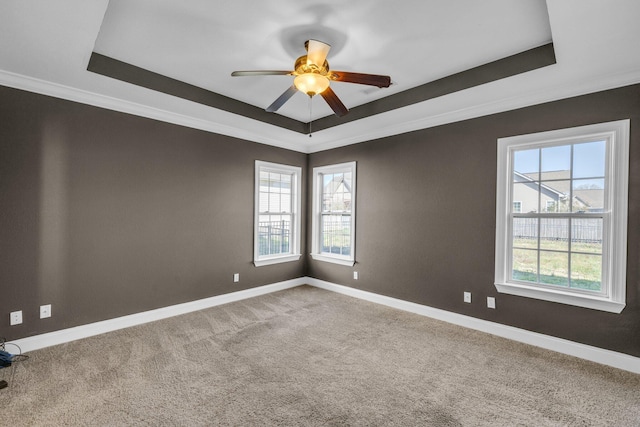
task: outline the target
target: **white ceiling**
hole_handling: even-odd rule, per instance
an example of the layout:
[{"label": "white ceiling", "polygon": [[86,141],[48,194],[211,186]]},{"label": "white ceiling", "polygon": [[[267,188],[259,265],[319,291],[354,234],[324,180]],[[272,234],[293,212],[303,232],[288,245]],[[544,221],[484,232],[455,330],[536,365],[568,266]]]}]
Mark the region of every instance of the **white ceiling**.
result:
[{"label": "white ceiling", "polygon": [[[215,2],[208,0],[58,0],[54,2],[0,0],[0,84],[305,152],[312,152],[505,110],[640,82],[640,57],[638,53],[640,2],[636,0],[429,0],[402,1],[370,0],[301,2],[292,0]],[[294,59],[304,53],[303,41],[313,37],[333,45],[327,59],[334,70],[391,75],[393,85],[386,89],[336,82],[331,85],[348,109],[553,41],[557,64],[313,133],[313,137],[134,85],[86,71],[92,51],[265,109],[291,84],[291,76],[230,77],[233,70],[262,69],[292,70]],[[306,123],[310,119],[309,97],[297,94],[277,113]],[[333,114],[320,97],[312,98],[313,120]]]},{"label": "white ceiling", "polygon": [[[293,70],[294,60],[305,53],[304,41],[314,37],[333,46],[328,58],[332,69],[367,72],[392,76],[394,85],[388,89],[334,82],[334,91],[351,107],[550,42],[551,36],[545,3],[541,0],[509,1],[417,1],[391,2],[387,0],[331,1],[311,6],[302,1],[284,0],[277,3],[251,0],[234,1],[221,8],[218,1],[198,0],[179,2],[168,0],[111,0],[96,42],[95,52],[264,108],[271,104],[292,82],[292,76],[271,76],[230,79],[231,71],[241,69]],[[277,113],[305,122],[309,120],[308,97],[300,92]],[[314,104],[314,118],[333,114],[331,110],[319,97]]]}]

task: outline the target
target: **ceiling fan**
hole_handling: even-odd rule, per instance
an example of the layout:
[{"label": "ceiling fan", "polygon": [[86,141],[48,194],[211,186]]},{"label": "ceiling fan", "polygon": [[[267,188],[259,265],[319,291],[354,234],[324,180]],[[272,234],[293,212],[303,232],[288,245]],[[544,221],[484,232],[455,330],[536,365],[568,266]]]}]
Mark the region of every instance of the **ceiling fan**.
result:
[{"label": "ceiling fan", "polygon": [[330,49],[330,45],[317,40],[308,40],[305,44],[307,55],[300,56],[295,62],[293,71],[264,70],[248,71],[234,71],[231,75],[236,76],[283,75],[291,75],[295,76],[293,84],[269,106],[265,110],[269,112],[275,112],[299,90],[311,97],[320,94],[337,116],[344,116],[349,111],[330,87],[331,81],[361,84],[375,86],[381,88],[390,86],[391,82],[389,76],[337,71],[330,70],[326,57]]}]

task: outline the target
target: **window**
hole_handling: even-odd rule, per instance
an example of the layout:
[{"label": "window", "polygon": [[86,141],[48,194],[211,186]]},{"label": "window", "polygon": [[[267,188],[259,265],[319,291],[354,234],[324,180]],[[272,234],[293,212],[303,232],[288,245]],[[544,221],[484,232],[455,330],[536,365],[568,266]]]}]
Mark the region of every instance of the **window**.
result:
[{"label": "window", "polygon": [[513,211],[514,213],[518,213],[522,212],[522,202],[520,201],[513,201]]},{"label": "window", "polygon": [[499,292],[535,298],[618,313],[625,307],[626,271],[629,120],[499,139],[498,144],[498,170],[496,224],[496,260],[495,283]]},{"label": "window", "polygon": [[556,202],[553,200],[546,200],[545,203],[545,212],[555,212],[556,210]]},{"label": "window", "polygon": [[300,196],[301,182],[301,168],[260,161],[256,161],[255,166],[254,262],[258,266],[297,260],[300,258],[300,220],[301,200]]},{"label": "window", "polygon": [[355,262],[355,228],[356,162],[346,163],[322,167],[313,168],[313,208],[312,231],[312,251],[311,255],[314,259],[352,266]]}]

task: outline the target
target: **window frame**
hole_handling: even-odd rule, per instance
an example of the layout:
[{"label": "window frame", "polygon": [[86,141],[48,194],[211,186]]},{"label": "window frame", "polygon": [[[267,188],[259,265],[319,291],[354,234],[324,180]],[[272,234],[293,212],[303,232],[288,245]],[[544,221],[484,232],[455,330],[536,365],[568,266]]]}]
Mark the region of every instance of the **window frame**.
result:
[{"label": "window frame", "polygon": [[[316,260],[348,266],[352,266],[355,264],[356,236],[355,237],[356,225],[356,161],[317,167],[313,168],[312,213],[313,211],[312,224],[312,238],[311,257]],[[349,172],[352,174],[351,188],[351,198],[350,215],[351,219],[350,236],[350,255],[347,256],[322,252],[321,247],[322,238],[321,233],[322,198],[323,192],[323,183],[320,177],[326,174],[340,173]]]},{"label": "window frame", "polygon": [[[254,194],[254,255],[253,262],[256,267],[280,263],[296,261],[300,259],[301,255],[301,191],[302,187],[301,183],[302,169],[301,167],[287,165],[257,160],[255,161]],[[259,255],[259,223],[260,215],[265,213],[260,212],[260,173],[264,171],[285,174],[289,174],[292,176],[291,197],[291,223],[290,250],[287,254],[265,255]]]},{"label": "window frame", "polygon": [[[498,292],[616,313],[620,313],[626,304],[627,233],[629,160],[629,142],[630,120],[621,120],[617,121],[498,139],[496,213],[495,286]],[[521,150],[586,142],[591,140],[603,140],[607,141],[605,176],[605,206],[603,215],[602,292],[597,295],[564,288],[550,288],[532,284],[528,284],[510,279],[512,244],[512,217],[511,206],[513,163],[513,152]]]}]

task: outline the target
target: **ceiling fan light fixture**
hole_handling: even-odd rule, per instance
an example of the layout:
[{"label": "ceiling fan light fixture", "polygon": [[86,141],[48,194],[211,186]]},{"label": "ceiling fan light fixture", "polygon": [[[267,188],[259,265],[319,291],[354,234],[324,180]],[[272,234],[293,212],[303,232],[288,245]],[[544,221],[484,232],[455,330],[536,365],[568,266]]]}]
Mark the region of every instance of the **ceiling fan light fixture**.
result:
[{"label": "ceiling fan light fixture", "polygon": [[305,93],[310,97],[320,94],[338,117],[344,116],[349,111],[330,87],[330,81],[336,81],[381,87],[390,87],[391,81],[389,76],[339,71],[331,71],[326,58],[331,46],[318,40],[309,39],[305,44],[307,55],[303,55],[297,58],[293,71],[267,70],[245,71],[233,71],[231,76],[291,75],[295,76],[293,84],[270,105],[265,110],[269,112],[275,112],[298,91]]},{"label": "ceiling fan light fixture", "polygon": [[295,87],[300,91],[312,97],[313,96],[321,93],[328,88],[330,83],[327,77],[317,73],[305,73],[299,75],[295,77],[294,82]]}]

